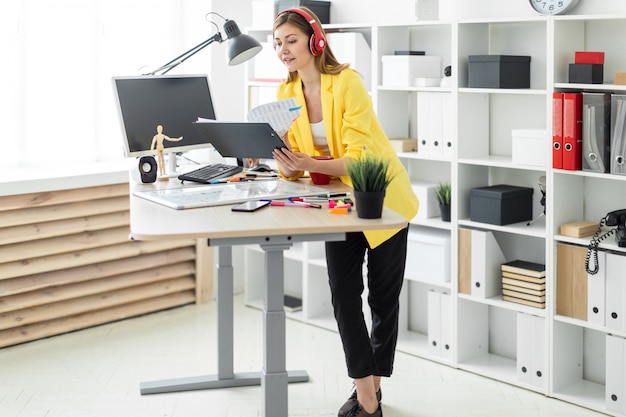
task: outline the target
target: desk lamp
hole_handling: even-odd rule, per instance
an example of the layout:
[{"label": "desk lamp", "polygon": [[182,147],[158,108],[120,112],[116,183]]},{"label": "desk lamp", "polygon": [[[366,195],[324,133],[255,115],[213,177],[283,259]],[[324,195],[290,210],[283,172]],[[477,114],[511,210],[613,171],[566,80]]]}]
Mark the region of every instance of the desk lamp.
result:
[{"label": "desk lamp", "polygon": [[240,64],[250,59],[260,52],[262,48],[261,44],[255,39],[248,35],[242,33],[235,21],[227,19],[215,12],[210,12],[204,17],[208,17],[211,14],[217,15],[225,21],[223,28],[226,35],[226,39],[224,39],[217,25],[213,21],[209,20],[219,30],[216,34],[153,71],[143,75],[163,75],[206,47],[216,41],[221,43],[228,39],[228,47],[226,53],[228,64],[232,66]]}]

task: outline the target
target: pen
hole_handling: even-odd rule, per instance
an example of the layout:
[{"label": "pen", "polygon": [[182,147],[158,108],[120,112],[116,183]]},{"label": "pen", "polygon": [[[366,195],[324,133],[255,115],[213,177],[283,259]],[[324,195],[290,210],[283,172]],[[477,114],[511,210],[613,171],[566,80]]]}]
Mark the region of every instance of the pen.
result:
[{"label": "pen", "polygon": [[290,206],[294,207],[311,208],[320,208],[321,210],[321,205],[296,201],[271,201],[270,204],[272,206]]}]

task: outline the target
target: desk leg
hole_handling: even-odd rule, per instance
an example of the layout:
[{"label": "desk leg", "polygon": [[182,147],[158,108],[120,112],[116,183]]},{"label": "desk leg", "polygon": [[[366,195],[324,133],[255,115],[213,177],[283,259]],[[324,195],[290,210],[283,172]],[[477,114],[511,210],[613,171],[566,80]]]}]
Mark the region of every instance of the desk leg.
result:
[{"label": "desk leg", "polygon": [[286,417],[288,413],[288,398],[286,362],[286,318],[284,308],[284,266],[283,251],[291,246],[273,245],[261,245],[265,252],[266,266],[266,282],[263,318],[264,332],[264,365],[261,378],[262,394],[262,417]]},{"label": "desk leg", "polygon": [[[217,331],[218,371],[217,375],[208,375],[144,382],[140,383],[140,394],[153,394],[208,389],[262,385],[262,372],[256,372],[234,373],[233,358],[233,346],[234,342],[233,331],[233,281],[232,250],[231,246],[219,246],[217,250],[216,302],[217,306]],[[292,371],[288,373],[288,382],[308,382],[308,375],[303,371]],[[282,284],[282,249],[280,249],[281,268],[280,280]],[[283,342],[282,355],[284,368],[285,349]],[[281,283],[280,289],[274,289],[283,295],[284,290]],[[280,416],[280,414],[267,413],[263,416]],[[283,310],[283,330],[282,339],[284,342],[284,314]],[[284,399],[286,405],[286,387]],[[282,295],[280,303],[282,308]]]}]

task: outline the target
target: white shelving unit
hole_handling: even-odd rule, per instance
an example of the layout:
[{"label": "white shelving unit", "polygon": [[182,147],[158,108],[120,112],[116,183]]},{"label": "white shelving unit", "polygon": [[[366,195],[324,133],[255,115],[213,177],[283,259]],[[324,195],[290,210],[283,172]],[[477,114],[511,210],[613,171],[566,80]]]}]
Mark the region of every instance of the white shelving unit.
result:
[{"label": "white shelving unit", "polygon": [[[402,296],[398,350],[496,379],[602,412],[626,416],[626,409],[611,398],[615,377],[609,370],[616,361],[624,367],[622,394],[626,398],[626,363],[614,353],[626,350],[626,332],[556,314],[557,243],[587,246],[590,238],[573,238],[560,235],[560,224],[581,220],[599,221],[607,212],[626,207],[626,176],[553,169],[551,144],[552,98],[553,91],[597,91],[626,93],[626,86],[613,85],[613,72],[626,70],[626,57],[619,39],[626,39],[626,15],[587,15],[443,21],[413,21],[397,24],[327,25],[328,31],[356,31],[363,34],[371,48],[371,98],[378,116],[389,137],[418,137],[418,94],[425,92],[449,95],[452,130],[450,150],[437,156],[411,152],[399,153],[413,181],[435,183],[446,180],[452,183],[452,221],[444,222],[438,217],[412,219],[410,232],[427,235],[435,232],[449,236],[449,276],[445,281],[407,272]],[[492,233],[506,260],[522,259],[547,265],[546,309],[540,309],[503,301],[499,295],[484,298],[459,292],[459,232],[461,228]],[[286,292],[303,298],[303,311],[288,314],[293,318],[336,331],[329,295],[323,243],[299,244],[286,254]],[[495,184],[508,184],[533,188],[533,222],[499,226],[470,221],[470,189]],[[442,57],[442,67],[452,65],[451,84],[445,87],[382,86],[382,57],[398,50],[422,50]],[[529,89],[489,89],[468,87],[468,55],[531,55],[531,84]],[[513,164],[511,129],[546,129],[545,166]],[[568,64],[573,62],[575,51],[604,51],[606,59],[603,85],[568,84]],[[246,249],[246,301],[251,305],[260,305],[262,294],[256,274],[262,272],[262,253],[251,247]],[[245,93],[251,105],[257,95],[253,89],[276,88],[276,83],[258,82],[249,77]],[[546,208],[540,204],[539,178],[546,176]],[[626,255],[611,239],[603,241],[599,248]],[[271,31],[254,28],[247,32],[263,41]],[[407,255],[419,256],[419,249]]]}]

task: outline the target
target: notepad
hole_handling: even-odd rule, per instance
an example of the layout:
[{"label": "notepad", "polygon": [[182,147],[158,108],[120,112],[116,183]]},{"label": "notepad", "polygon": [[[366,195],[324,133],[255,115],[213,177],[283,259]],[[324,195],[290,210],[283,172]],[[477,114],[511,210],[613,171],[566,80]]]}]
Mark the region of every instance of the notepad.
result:
[{"label": "notepad", "polygon": [[231,204],[260,199],[285,199],[291,197],[321,195],[328,195],[330,191],[324,188],[296,182],[283,180],[265,180],[261,181],[251,181],[200,186],[181,187],[168,189],[134,191],[134,195],[166,206],[175,209],[187,209]]}]

